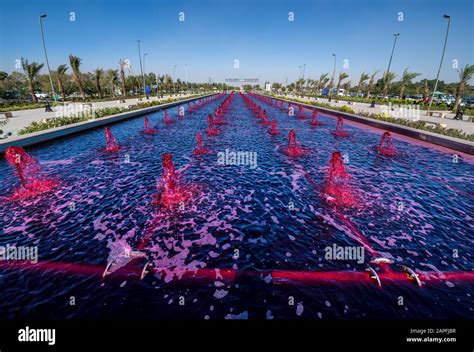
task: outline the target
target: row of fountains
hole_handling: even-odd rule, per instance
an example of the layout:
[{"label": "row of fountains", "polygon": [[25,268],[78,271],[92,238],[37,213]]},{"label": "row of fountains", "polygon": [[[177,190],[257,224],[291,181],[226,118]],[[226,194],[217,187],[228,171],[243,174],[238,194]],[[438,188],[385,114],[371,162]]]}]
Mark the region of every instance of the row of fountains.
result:
[{"label": "row of fountains", "polygon": [[[13,166],[20,181],[21,187],[14,192],[10,199],[20,199],[29,198],[50,191],[59,184],[56,180],[48,179],[41,176],[42,172],[40,164],[20,147],[11,146],[6,150],[6,160]],[[175,205],[187,199],[190,195],[186,188],[180,185],[179,178],[170,153],[163,153],[162,158],[162,175],[158,187],[158,193],[154,196],[153,204],[165,206]],[[353,198],[348,183],[350,176],[345,167],[340,151],[334,151],[331,156],[328,177],[324,192],[328,200],[334,200],[339,204],[347,204],[347,199]],[[224,117],[227,110],[234,97],[233,92],[215,109],[214,114],[208,114],[206,134],[210,136],[218,136],[221,132],[220,127],[226,123]],[[269,126],[268,131],[270,135],[275,136],[280,133],[275,119],[269,121],[268,112],[246,95],[240,94],[246,105],[259,120],[262,126]],[[290,157],[299,157],[304,155],[308,152],[298,141],[295,131],[291,129],[288,134],[287,145],[283,148],[283,152]],[[397,155],[390,132],[384,132],[376,151],[382,155],[393,156]],[[112,134],[110,128],[106,126],[105,131],[106,146],[104,151],[114,153],[120,151],[120,145]],[[222,93],[213,97],[203,98],[187,105],[187,112],[190,114],[221,97]],[[197,145],[193,151],[193,155],[203,155],[211,153],[203,144],[201,132],[197,131],[196,136]],[[271,106],[284,109],[283,101],[255,95],[251,96]],[[343,119],[338,117],[334,136],[343,138],[349,136],[349,132],[344,129]],[[151,125],[149,119],[145,115],[143,134],[155,134],[159,131]],[[317,110],[312,110],[311,125],[316,126],[322,125]],[[297,118],[302,119],[306,118],[304,107],[298,106]],[[168,111],[164,111],[165,126],[174,122],[169,115]],[[180,120],[184,114],[181,106],[177,111]],[[291,103],[287,103],[288,112],[295,108]]]}]

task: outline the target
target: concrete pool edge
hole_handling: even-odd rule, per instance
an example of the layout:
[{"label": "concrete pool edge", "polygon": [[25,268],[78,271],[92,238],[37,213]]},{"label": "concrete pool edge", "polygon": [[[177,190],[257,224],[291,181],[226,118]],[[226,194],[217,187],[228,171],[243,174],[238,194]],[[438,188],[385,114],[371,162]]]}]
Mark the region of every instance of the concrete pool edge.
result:
[{"label": "concrete pool edge", "polygon": [[22,147],[26,147],[46,142],[75,134],[106,125],[111,124],[150,113],[176,106],[189,102],[215,95],[215,93],[204,95],[149,107],[121,113],[76,123],[59,127],[36,132],[23,136],[18,136],[10,138],[5,141],[0,141],[0,155],[4,153],[8,147],[13,146]]},{"label": "concrete pool edge", "polygon": [[330,115],[338,115],[348,120],[380,129],[396,133],[408,137],[421,141],[433,144],[471,155],[474,155],[474,142],[464,140],[427,131],[417,129],[389,122],[381,121],[366,117],[321,107],[278,97],[263,95],[275,99],[303,106],[314,109],[317,109]]}]

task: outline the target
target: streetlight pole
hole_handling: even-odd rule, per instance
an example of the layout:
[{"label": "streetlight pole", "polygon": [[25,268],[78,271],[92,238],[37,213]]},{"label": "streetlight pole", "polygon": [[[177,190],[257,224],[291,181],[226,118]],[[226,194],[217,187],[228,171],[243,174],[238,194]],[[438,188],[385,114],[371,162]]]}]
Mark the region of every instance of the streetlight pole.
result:
[{"label": "streetlight pole", "polygon": [[329,102],[331,102],[332,96],[333,87],[332,86],[334,85],[336,64],[336,54],[333,53],[332,56],[334,56],[334,64],[333,69],[332,80],[331,78],[332,83],[330,87],[329,98]]},{"label": "streetlight pole", "polygon": [[143,64],[144,80],[144,91],[147,99],[149,99],[148,94],[146,92],[146,68],[145,64],[146,60],[146,55],[147,57],[148,53],[144,53],[143,58]]},{"label": "streetlight pole", "polygon": [[388,66],[387,70],[384,76],[384,87],[386,83],[387,76],[390,71],[391,64],[397,39],[400,34],[401,33],[394,33],[394,41]]},{"label": "streetlight pole", "polygon": [[143,70],[141,55],[141,50],[140,46],[141,40],[137,40],[138,48],[139,58],[141,73],[143,84],[143,89],[144,95],[146,95],[145,86]]},{"label": "streetlight pole", "polygon": [[302,77],[304,81],[305,75],[305,70],[306,64],[304,64],[303,67],[303,72]]},{"label": "streetlight pole", "polygon": [[45,14],[41,14],[39,18],[41,32],[43,47],[44,49],[46,62],[48,70],[49,78],[53,95],[53,98],[56,103],[57,100],[55,90],[54,91],[54,86],[52,80],[51,72],[48,58],[47,53],[44,35],[42,19],[47,17],[47,15]]},{"label": "streetlight pole", "polygon": [[174,65],[173,81],[174,88],[175,94],[176,92],[176,86],[175,77],[177,64]]},{"label": "streetlight pole", "polygon": [[299,73],[298,80],[301,78],[302,74],[302,66],[301,65],[297,66],[299,67]]},{"label": "streetlight pole", "polygon": [[445,14],[443,17],[448,20],[447,28],[445,38],[442,54],[439,67],[438,70],[435,84],[432,96],[426,114],[429,115],[434,97],[434,95],[436,91],[438,83],[440,71],[442,66],[443,61],[446,47],[447,43],[449,30],[450,26],[451,17],[450,16]]}]

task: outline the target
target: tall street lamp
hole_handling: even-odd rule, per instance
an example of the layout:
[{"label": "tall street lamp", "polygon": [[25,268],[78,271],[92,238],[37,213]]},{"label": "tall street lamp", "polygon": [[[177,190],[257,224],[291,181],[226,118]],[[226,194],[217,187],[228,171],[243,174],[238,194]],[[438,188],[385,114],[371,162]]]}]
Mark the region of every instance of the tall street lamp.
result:
[{"label": "tall street lamp", "polygon": [[434,97],[437,88],[439,77],[439,76],[443,61],[446,47],[447,43],[450,25],[451,18],[450,16],[445,14],[443,17],[448,20],[447,28],[445,38],[442,54],[438,70],[434,88],[432,96],[426,114],[429,115]]},{"label": "tall street lamp", "polygon": [[401,33],[394,33],[394,41],[388,66],[387,70],[384,76],[384,86],[386,83],[387,76],[390,71],[391,64],[397,39],[400,34]]},{"label": "tall street lamp", "polygon": [[336,54],[333,53],[332,55],[334,58],[334,64],[333,68],[332,79],[331,78],[332,84],[330,86],[329,98],[329,102],[331,102],[332,96],[333,86],[335,82],[334,83],[335,78],[336,60]]},{"label": "tall street lamp", "polygon": [[148,94],[146,92],[146,67],[145,63],[146,61],[146,57],[148,54],[149,53],[144,53],[143,58],[143,64],[144,80],[144,88],[145,94],[147,99],[149,99]]},{"label": "tall street lamp", "polygon": [[143,91],[146,96],[145,86],[143,70],[141,55],[141,50],[140,46],[141,40],[137,40],[138,49],[139,57],[139,61],[140,65],[141,73],[143,84]]},{"label": "tall street lamp", "polygon": [[302,77],[304,81],[305,75],[305,70],[306,64],[304,64],[303,67],[303,72]]},{"label": "tall street lamp", "polygon": [[176,84],[175,80],[176,70],[177,64],[174,64],[173,79],[174,90],[176,94]]},{"label": "tall street lamp", "polygon": [[46,47],[44,35],[43,26],[42,20],[48,16],[46,14],[42,14],[39,18],[41,32],[43,47],[44,49],[46,62],[48,70],[49,78],[51,86],[53,97],[54,100],[57,101],[56,94],[54,88],[54,86],[52,80],[51,72],[48,57]]}]

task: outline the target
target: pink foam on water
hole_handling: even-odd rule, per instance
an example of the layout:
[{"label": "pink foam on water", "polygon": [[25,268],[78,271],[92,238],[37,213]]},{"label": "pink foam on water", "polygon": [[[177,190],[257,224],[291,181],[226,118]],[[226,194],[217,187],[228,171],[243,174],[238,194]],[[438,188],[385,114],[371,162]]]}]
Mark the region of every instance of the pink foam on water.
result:
[{"label": "pink foam on water", "polygon": [[20,181],[21,187],[15,190],[12,195],[7,198],[9,200],[18,200],[30,198],[50,191],[59,184],[57,181],[49,179],[43,179],[40,177],[41,167],[36,159],[27,154],[21,147],[15,147],[13,146],[6,149],[5,156],[10,165],[14,166],[16,170],[16,173]]}]

